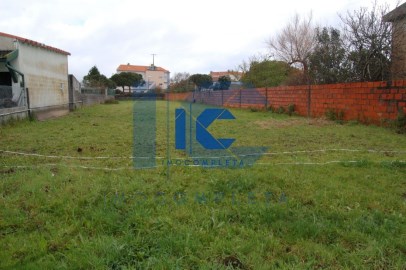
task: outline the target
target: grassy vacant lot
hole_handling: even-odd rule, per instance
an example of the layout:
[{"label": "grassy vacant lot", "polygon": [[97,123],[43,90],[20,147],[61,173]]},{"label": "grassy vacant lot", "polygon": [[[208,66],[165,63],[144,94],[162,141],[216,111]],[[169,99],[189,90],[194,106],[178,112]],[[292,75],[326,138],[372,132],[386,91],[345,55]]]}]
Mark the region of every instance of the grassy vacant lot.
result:
[{"label": "grassy vacant lot", "polygon": [[[133,102],[121,102],[120,104],[102,105],[81,109],[65,117],[44,122],[16,122],[0,128],[0,269],[296,269],[406,269],[406,137],[389,129],[348,123],[341,125],[332,122],[247,110],[231,110],[238,120],[212,125],[215,135],[230,134],[237,139],[236,144],[270,146],[269,154],[263,157],[253,167],[241,169],[220,169],[177,166],[170,167],[170,178],[164,165],[154,169],[134,170],[131,158],[133,134],[132,114]],[[163,157],[166,152],[165,119],[166,103],[158,103],[157,154]],[[171,115],[177,104],[171,103]],[[90,158],[107,156],[116,158]]]}]

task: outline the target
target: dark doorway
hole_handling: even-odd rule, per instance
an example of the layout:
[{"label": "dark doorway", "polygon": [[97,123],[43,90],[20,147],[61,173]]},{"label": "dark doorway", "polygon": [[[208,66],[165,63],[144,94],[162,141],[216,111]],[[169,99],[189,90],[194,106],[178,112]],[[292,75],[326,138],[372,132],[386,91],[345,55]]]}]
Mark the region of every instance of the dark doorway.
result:
[{"label": "dark doorway", "polygon": [[9,72],[0,72],[0,109],[5,108],[15,107],[16,103],[12,101],[13,94],[12,91],[12,81],[11,76]]},{"label": "dark doorway", "polygon": [[11,86],[12,84],[11,76],[9,72],[0,72],[0,85],[4,85]]}]

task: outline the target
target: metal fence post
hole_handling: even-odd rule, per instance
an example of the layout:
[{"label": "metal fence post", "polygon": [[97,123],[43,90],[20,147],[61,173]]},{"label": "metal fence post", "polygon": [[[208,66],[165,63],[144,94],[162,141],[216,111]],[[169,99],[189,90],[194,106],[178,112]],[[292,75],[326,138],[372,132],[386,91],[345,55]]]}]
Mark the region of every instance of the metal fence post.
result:
[{"label": "metal fence post", "polygon": [[239,107],[241,108],[242,101],[241,98],[242,100],[242,95],[241,91],[243,90],[239,89]]},{"label": "metal fence post", "polygon": [[224,102],[223,97],[224,93],[222,92],[225,90],[221,90],[221,106],[224,106]]},{"label": "metal fence post", "polygon": [[311,86],[309,82],[308,86],[307,97],[307,116],[310,117],[311,117]]},{"label": "metal fence post", "polygon": [[265,97],[265,110],[267,110],[268,106],[268,87],[265,88],[266,93],[264,94],[266,94]]}]

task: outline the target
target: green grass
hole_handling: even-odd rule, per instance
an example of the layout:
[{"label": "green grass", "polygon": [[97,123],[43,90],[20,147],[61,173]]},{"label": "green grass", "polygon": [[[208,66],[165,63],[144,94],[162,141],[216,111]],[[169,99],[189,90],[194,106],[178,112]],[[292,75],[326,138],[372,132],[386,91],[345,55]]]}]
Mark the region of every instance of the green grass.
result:
[{"label": "green grass", "polygon": [[[133,102],[120,102],[119,104],[101,105],[81,109],[64,117],[43,122],[14,122],[0,128],[0,244],[0,269],[276,269],[406,269],[406,137],[390,129],[354,124],[341,125],[330,121],[309,119],[266,112],[253,112],[249,110],[231,110],[237,120],[215,123],[209,128],[217,137],[235,137],[237,146],[268,146],[269,154],[263,157],[252,167],[240,169],[221,169],[178,166],[170,167],[170,176],[165,165],[154,169],[134,170],[131,158],[133,134],[132,114]],[[166,156],[166,102],[159,102],[157,109],[157,155]],[[171,103],[170,153],[174,157],[185,157],[173,149],[173,113],[178,104]],[[111,159],[73,159],[60,156],[81,157],[123,157]],[[21,152],[57,157],[25,156],[3,151]]]}]

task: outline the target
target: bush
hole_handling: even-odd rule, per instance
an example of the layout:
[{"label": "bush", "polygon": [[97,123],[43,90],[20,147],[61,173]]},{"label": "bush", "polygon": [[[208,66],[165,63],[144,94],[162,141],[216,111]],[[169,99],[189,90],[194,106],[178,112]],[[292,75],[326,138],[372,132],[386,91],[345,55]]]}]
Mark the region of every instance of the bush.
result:
[{"label": "bush", "polygon": [[399,108],[398,114],[396,120],[394,122],[396,130],[397,133],[402,134],[406,133],[406,116],[403,110],[403,108]]},{"label": "bush", "polygon": [[347,122],[347,125],[352,126],[358,125],[359,123],[359,121],[357,120],[351,120]]},{"label": "bush", "polygon": [[325,113],[325,115],[328,120],[335,121],[336,119],[336,115],[335,110],[334,110],[330,108],[328,108]]},{"label": "bush", "polygon": [[295,110],[295,105],[293,104],[289,104],[288,107],[288,112],[287,112],[289,116],[292,116],[294,114]]},{"label": "bush", "polygon": [[336,122],[340,124],[343,124],[344,122],[344,112],[345,111],[341,110],[337,112],[337,118]]},{"label": "bush", "polygon": [[275,112],[275,109],[272,105],[268,107],[267,110],[271,112],[271,113]]},{"label": "bush", "polygon": [[119,101],[114,99],[108,99],[110,100],[106,100],[105,99],[104,104],[119,104]]},{"label": "bush", "polygon": [[336,110],[332,108],[328,108],[325,113],[326,118],[329,120],[334,121],[341,124],[344,122],[344,112],[343,110],[337,111]]},{"label": "bush", "polygon": [[285,113],[285,108],[282,106],[280,106],[276,111],[276,113],[281,114]]}]

